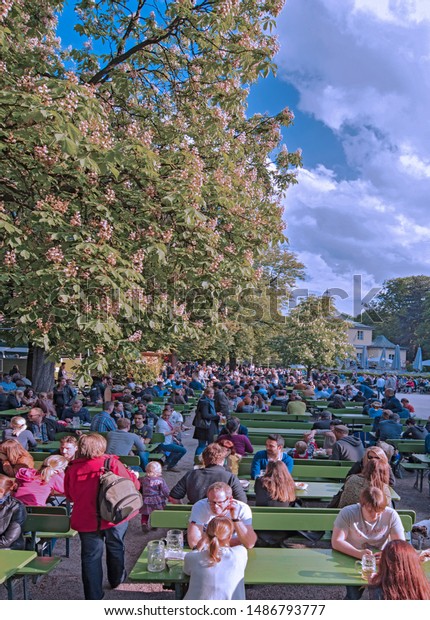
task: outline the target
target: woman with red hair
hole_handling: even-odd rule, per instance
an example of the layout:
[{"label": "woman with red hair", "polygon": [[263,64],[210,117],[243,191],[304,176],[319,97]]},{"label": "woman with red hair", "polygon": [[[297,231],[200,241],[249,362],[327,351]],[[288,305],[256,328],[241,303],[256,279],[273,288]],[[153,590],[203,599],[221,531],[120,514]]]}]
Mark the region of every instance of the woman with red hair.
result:
[{"label": "woman with red hair", "polygon": [[393,540],[386,545],[381,554],[378,572],[371,580],[369,586],[369,598],[373,600],[430,600],[430,585],[423,571],[418,553],[408,542],[401,540]]}]

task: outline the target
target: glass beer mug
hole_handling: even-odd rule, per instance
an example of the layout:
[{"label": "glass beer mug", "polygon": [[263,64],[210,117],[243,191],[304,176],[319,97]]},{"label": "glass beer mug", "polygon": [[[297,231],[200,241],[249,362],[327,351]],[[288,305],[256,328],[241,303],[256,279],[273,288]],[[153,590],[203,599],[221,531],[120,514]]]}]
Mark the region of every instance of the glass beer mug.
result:
[{"label": "glass beer mug", "polygon": [[160,540],[154,540],[149,542],[147,546],[148,562],[148,572],[160,572],[164,570],[166,565],[165,560],[165,546],[164,541]]},{"label": "glass beer mug", "polygon": [[361,577],[367,581],[376,573],[376,557],[372,554],[364,554],[362,559],[356,562],[361,568]]},{"label": "glass beer mug", "polygon": [[178,556],[182,554],[184,544],[183,533],[181,530],[176,529],[172,529],[167,532],[166,539],[166,545],[167,549],[166,550],[171,557]]}]

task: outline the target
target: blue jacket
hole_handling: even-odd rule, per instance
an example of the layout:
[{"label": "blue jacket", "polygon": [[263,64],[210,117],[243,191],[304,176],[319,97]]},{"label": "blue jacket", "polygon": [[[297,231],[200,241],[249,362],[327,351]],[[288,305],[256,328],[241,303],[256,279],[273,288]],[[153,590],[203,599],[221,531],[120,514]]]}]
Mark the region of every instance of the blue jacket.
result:
[{"label": "blue jacket", "polygon": [[[269,461],[266,450],[260,450],[254,455],[251,467],[251,479],[258,478],[262,469],[266,469]],[[284,452],[282,457],[282,461],[286,466],[290,473],[292,473],[294,465],[294,461],[288,454]]]},{"label": "blue jacket", "polygon": [[378,427],[377,432],[377,437],[382,440],[391,439],[401,439],[403,431],[403,427],[401,423],[398,423],[392,420],[381,420]]},{"label": "blue jacket", "polygon": [[430,433],[426,436],[425,441],[425,451],[428,455],[430,452]]}]

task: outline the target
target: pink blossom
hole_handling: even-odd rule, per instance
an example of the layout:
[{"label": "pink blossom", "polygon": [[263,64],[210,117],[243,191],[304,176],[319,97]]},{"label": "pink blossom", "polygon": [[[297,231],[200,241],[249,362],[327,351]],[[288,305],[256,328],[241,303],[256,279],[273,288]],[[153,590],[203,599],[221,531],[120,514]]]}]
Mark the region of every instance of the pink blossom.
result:
[{"label": "pink blossom", "polygon": [[11,266],[15,265],[17,261],[16,258],[16,251],[14,250],[10,250],[5,253],[4,262],[5,266]]},{"label": "pink blossom", "polygon": [[142,331],[140,330],[138,330],[128,337],[128,341],[133,342],[140,342],[140,341],[142,338]]},{"label": "pink blossom", "polygon": [[58,264],[62,262],[64,258],[64,255],[60,247],[50,247],[46,253],[46,257],[48,261]]},{"label": "pink blossom", "polygon": [[70,224],[73,226],[81,226],[81,215],[79,211],[78,211],[74,213],[70,219]]}]

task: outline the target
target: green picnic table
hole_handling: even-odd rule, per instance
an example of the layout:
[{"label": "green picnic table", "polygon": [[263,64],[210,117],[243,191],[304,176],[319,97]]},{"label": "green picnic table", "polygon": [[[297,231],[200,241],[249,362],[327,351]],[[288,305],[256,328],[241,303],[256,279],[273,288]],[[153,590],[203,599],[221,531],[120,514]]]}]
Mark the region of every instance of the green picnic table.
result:
[{"label": "green picnic table", "polygon": [[13,591],[9,581],[11,577],[35,558],[38,554],[34,551],[33,551],[2,549],[0,551],[0,584],[6,583],[8,594],[8,599],[13,599]]},{"label": "green picnic table", "polygon": [[[305,548],[301,549],[264,548],[255,548],[248,551],[248,561],[245,573],[245,585],[291,585],[314,586],[363,586],[367,583],[362,579],[354,558],[330,549]],[[183,561],[168,561],[168,567],[163,571],[155,573],[147,571],[147,552],[145,548],[129,575],[130,580],[151,583],[174,583],[176,598],[182,598],[184,592],[183,585],[187,583],[189,578],[183,571]],[[422,565],[428,577],[430,577],[430,561]]]},{"label": "green picnic table", "polygon": [[47,442],[42,442],[38,443],[36,449],[35,447],[35,451],[53,452],[60,449],[60,441],[45,441]]},{"label": "green picnic table", "polygon": [[[341,489],[344,483],[326,482],[314,482],[310,481],[305,483],[307,485],[306,489],[296,489],[296,497],[303,500],[330,501]],[[249,495],[254,495],[255,480],[249,480],[250,484],[246,492]],[[401,499],[400,497],[394,489],[390,487],[391,498],[393,502],[398,501]]]},{"label": "green picnic table", "polygon": [[430,471],[430,455],[426,454],[417,454],[413,453],[412,456],[415,462],[402,463],[403,467],[408,471],[415,471],[416,477],[414,488],[418,489],[421,493],[423,489],[424,474]]},{"label": "green picnic table", "polygon": [[[324,482],[306,482],[307,488],[305,489],[296,489],[296,498],[319,501],[330,501],[342,488],[342,483]],[[250,479],[250,485],[246,491],[247,495],[255,495],[254,491],[255,481]]]},{"label": "green picnic table", "polygon": [[30,407],[22,407],[24,408],[15,409],[11,409],[3,411],[0,411],[0,417],[10,417],[24,415],[30,411]]}]

